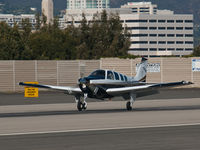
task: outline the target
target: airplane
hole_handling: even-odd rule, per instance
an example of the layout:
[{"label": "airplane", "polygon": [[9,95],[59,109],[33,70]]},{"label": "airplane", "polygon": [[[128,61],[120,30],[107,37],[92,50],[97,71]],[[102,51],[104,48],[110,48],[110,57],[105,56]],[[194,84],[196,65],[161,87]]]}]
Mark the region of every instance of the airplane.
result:
[{"label": "airplane", "polygon": [[159,83],[146,83],[146,79],[147,69],[148,60],[146,58],[142,57],[141,62],[139,65],[139,67],[135,77],[129,77],[120,73],[110,70],[104,70],[100,69],[93,72],[88,76],[86,77],[80,78],[78,81],[78,85],[74,87],[66,86],[55,86],[51,85],[33,84],[29,84],[22,82],[19,83],[19,85],[29,87],[43,88],[55,90],[64,91],[66,94],[73,95],[77,104],[77,107],[78,111],[86,110],[87,108],[87,101],[86,103],[87,98],[94,98],[100,100],[110,99],[114,97],[123,97],[124,100],[128,100],[126,104],[126,108],[128,111],[132,110],[133,106],[134,101],[135,102],[136,98],[144,96],[151,95],[158,93],[159,89],[161,88],[165,88],[177,86],[182,86],[186,85],[193,84],[192,82],[183,81],[179,82]]}]

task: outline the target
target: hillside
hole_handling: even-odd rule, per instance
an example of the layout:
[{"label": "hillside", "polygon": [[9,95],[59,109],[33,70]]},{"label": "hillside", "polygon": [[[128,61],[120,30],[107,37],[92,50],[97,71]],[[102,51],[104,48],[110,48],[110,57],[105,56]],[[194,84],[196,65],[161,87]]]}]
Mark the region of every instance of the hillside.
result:
[{"label": "hillside", "polygon": [[[110,0],[111,6],[112,7],[121,7],[119,6],[126,3],[129,1],[139,2],[142,1],[150,1],[154,3],[155,4],[157,4],[159,9],[169,9],[175,11],[175,13],[188,14],[194,14],[195,18],[195,23],[196,23],[200,24],[200,7],[199,0]],[[41,4],[41,0],[0,0],[0,3],[2,3],[6,4],[4,10],[3,8],[3,13],[23,13],[21,12],[31,13],[29,9],[31,7],[35,7],[40,11]],[[54,0],[55,10],[55,14],[58,14],[60,10],[62,10],[66,8],[66,0]]]}]

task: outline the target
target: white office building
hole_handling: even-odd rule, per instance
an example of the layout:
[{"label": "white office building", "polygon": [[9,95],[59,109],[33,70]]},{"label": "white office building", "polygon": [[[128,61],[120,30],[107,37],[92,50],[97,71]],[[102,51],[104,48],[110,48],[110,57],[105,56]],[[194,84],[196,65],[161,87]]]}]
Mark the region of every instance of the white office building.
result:
[{"label": "white office building", "polygon": [[47,24],[52,23],[53,23],[54,16],[53,13],[53,1],[51,0],[42,0],[42,12],[47,18]]},{"label": "white office building", "polygon": [[[179,56],[191,54],[193,51],[194,46],[193,45],[193,14],[174,14],[174,12],[169,10],[158,10],[156,5],[154,5],[150,2],[131,2],[124,5],[119,8],[115,8],[105,9],[109,13],[118,13],[123,27],[127,26],[128,29],[131,35],[131,45],[129,49],[129,53],[135,55],[139,55],[151,57],[166,56],[172,55]],[[86,9],[80,10],[72,9],[66,11],[66,14],[62,20],[60,25],[63,29],[73,21],[75,25],[79,25],[82,18],[82,13],[85,13],[87,20],[89,21],[93,19],[93,15],[99,12],[99,13],[104,9]]]},{"label": "white office building", "polygon": [[105,8],[109,8],[109,1],[111,0],[67,0],[67,9],[71,10],[76,9],[87,9],[98,8],[100,9]]},{"label": "white office building", "polygon": [[19,15],[7,14],[0,14],[0,22],[6,22],[9,26],[13,27],[15,23],[20,27],[21,27],[21,23],[23,19],[29,19],[29,21],[32,25],[32,28],[35,29],[36,22],[35,15],[31,14],[23,14]]}]

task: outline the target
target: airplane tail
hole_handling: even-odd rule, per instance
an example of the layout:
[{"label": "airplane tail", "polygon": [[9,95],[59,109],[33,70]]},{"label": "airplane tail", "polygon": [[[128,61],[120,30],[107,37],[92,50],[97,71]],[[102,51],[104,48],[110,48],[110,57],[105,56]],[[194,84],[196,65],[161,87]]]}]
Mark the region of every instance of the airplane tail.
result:
[{"label": "airplane tail", "polygon": [[146,80],[147,66],[148,62],[146,58],[143,57],[139,66],[137,72],[136,76],[134,77],[134,81],[142,82],[146,82]]}]

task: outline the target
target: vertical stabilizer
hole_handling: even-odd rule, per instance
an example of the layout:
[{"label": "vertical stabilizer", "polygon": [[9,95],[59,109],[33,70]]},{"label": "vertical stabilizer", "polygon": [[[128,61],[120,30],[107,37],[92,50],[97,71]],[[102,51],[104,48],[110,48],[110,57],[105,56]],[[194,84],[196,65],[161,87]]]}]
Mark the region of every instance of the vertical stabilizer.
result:
[{"label": "vertical stabilizer", "polygon": [[139,66],[137,72],[136,76],[134,77],[134,81],[145,82],[146,82],[146,80],[147,66],[148,62],[146,58],[143,57]]}]

